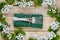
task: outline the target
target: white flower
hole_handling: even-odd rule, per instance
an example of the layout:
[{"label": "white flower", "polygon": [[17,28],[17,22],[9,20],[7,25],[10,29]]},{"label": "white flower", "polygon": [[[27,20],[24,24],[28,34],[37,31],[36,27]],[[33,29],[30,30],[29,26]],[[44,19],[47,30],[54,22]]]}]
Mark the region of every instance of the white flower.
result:
[{"label": "white flower", "polygon": [[48,4],[47,6],[45,2],[42,3],[43,7],[48,7]]},{"label": "white flower", "polygon": [[8,26],[4,24],[3,23],[3,28],[7,28]]},{"label": "white flower", "polygon": [[47,4],[50,5],[52,5],[52,0],[49,0]]},{"label": "white flower", "polygon": [[9,12],[9,8],[10,8],[14,5],[5,5],[4,8],[1,9],[1,11],[4,15],[4,13],[8,13]]},{"label": "white flower", "polygon": [[4,8],[8,8],[8,9],[12,7],[14,5],[5,5]]},{"label": "white flower", "polygon": [[50,33],[49,32],[48,37],[49,39],[53,39],[53,35]]},{"label": "white flower", "polygon": [[11,39],[11,35],[10,32],[7,36],[9,40]]},{"label": "white flower", "polygon": [[56,10],[52,9],[52,12],[55,13],[56,13]]},{"label": "white flower", "polygon": [[53,39],[54,36],[55,39],[56,35],[55,33],[51,31],[51,32],[48,33],[48,37],[49,39]]},{"label": "white flower", "polygon": [[31,3],[27,2],[27,5],[30,6],[30,4]]},{"label": "white flower", "polygon": [[51,0],[43,0],[43,1],[42,5],[46,7],[48,7],[48,4],[50,6],[55,5],[55,2],[57,1]]},{"label": "white flower", "polygon": [[52,34],[55,39],[56,35],[53,31],[49,32]]},{"label": "white flower", "polygon": [[9,11],[9,9],[7,8],[2,8],[1,11],[3,14],[6,13],[10,12]]},{"label": "white flower", "polygon": [[43,4],[42,2],[43,7],[47,7],[48,5],[47,6],[48,2],[47,0],[43,0]]},{"label": "white flower", "polygon": [[30,6],[34,5],[33,1],[29,1],[27,4],[29,6]]},{"label": "white flower", "polygon": [[26,2],[20,2],[19,7],[24,8],[26,7]]},{"label": "white flower", "polygon": [[4,8],[9,8],[9,5],[5,5]]},{"label": "white flower", "polygon": [[57,21],[53,21],[50,26],[52,27],[50,28],[54,30],[58,29],[59,25],[58,27],[59,23]]},{"label": "white flower", "polygon": [[23,8],[25,8],[27,4],[26,2],[23,2]]},{"label": "white flower", "polygon": [[54,30],[58,29],[58,26],[53,26],[50,28]]},{"label": "white flower", "polygon": [[27,5],[30,6],[34,5],[34,2],[32,1],[27,2],[24,0],[22,1],[24,2],[17,2],[16,0],[15,4],[18,5],[20,6],[18,7],[25,8]]},{"label": "white flower", "polygon": [[2,27],[6,27],[6,25],[4,24],[2,24]]},{"label": "white flower", "polygon": [[20,2],[19,7],[23,8],[21,7],[23,7],[23,2]]},{"label": "white flower", "polygon": [[8,34],[10,33],[10,30],[8,26],[4,26],[6,27],[3,27],[3,31],[1,32]]},{"label": "white flower", "polygon": [[15,37],[19,40],[24,40],[24,36],[21,34],[17,34],[19,35]]}]

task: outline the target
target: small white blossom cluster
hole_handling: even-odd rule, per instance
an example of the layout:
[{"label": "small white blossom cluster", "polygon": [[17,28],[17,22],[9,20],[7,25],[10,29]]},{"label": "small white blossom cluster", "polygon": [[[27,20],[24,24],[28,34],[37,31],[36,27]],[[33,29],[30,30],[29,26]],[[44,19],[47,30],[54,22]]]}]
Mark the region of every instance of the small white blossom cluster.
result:
[{"label": "small white blossom cluster", "polygon": [[30,1],[26,3],[28,4],[26,5],[30,6],[34,5],[33,1]]},{"label": "small white blossom cluster", "polygon": [[53,8],[48,11],[52,11],[55,15],[56,11],[56,6],[53,10]]},{"label": "small white blossom cluster", "polygon": [[9,26],[8,26],[4,24],[0,23],[0,26],[3,27],[2,35],[5,34],[9,34],[7,36],[9,40],[11,37],[10,30]]},{"label": "small white blossom cluster", "polygon": [[10,29],[9,26],[3,24],[3,26],[2,24],[3,29],[2,33],[9,34],[10,33]]},{"label": "small white blossom cluster", "polygon": [[33,1],[25,2],[26,1],[22,2],[17,2],[16,0],[15,4],[18,5],[20,6],[18,7],[25,8],[26,6],[30,6],[29,7],[34,5],[34,2]]},{"label": "small white blossom cluster", "polygon": [[48,37],[50,40],[56,37],[56,34],[52,31],[48,33]]},{"label": "small white blossom cluster", "polygon": [[9,8],[10,8],[14,5],[5,5],[4,8],[1,9],[1,12],[4,14],[9,12]]},{"label": "small white blossom cluster", "polygon": [[51,29],[54,30],[58,29],[59,25],[59,22],[55,21],[53,21],[50,26],[51,26]]},{"label": "small white blossom cluster", "polygon": [[7,36],[9,40],[13,37],[12,36],[10,32]]},{"label": "small white blossom cluster", "polygon": [[36,35],[31,35],[30,39],[31,38],[38,40],[48,40],[48,37],[44,36],[39,37]]},{"label": "small white blossom cluster", "polygon": [[48,7],[49,6],[47,5],[52,6],[56,4],[56,0],[43,0],[42,6],[43,4],[44,7]]},{"label": "small white blossom cluster", "polygon": [[[3,25],[0,21],[0,26],[4,27],[3,28],[2,35],[5,35],[7,36],[8,40],[11,40],[12,36],[12,33],[15,34],[14,32],[11,32],[10,27],[4,24]],[[17,33],[19,34],[14,37],[18,39],[16,40],[24,40],[24,38],[23,34]],[[7,34],[8,35],[6,35],[6,34]]]},{"label": "small white blossom cluster", "polygon": [[[11,33],[12,33],[15,34],[12,32],[10,32],[10,31],[9,27],[5,26],[3,28],[2,34],[4,34],[4,33],[8,35],[6,35],[8,39],[9,40],[13,37],[12,36]],[[24,40],[24,38],[23,34],[20,34],[20,33],[16,36],[14,37],[18,39],[16,40]]]},{"label": "small white blossom cluster", "polygon": [[20,34],[20,33],[16,36],[17,40],[24,40],[24,38],[23,34]]},{"label": "small white blossom cluster", "polygon": [[[4,33],[8,35],[6,35],[8,39],[9,40],[11,40],[12,36],[12,34],[16,34],[14,32],[10,32],[10,29],[9,31],[7,27],[7,29],[5,28],[6,29],[2,31],[2,36]],[[24,40],[24,38],[23,34],[17,33],[19,34],[14,37],[18,40]]]}]

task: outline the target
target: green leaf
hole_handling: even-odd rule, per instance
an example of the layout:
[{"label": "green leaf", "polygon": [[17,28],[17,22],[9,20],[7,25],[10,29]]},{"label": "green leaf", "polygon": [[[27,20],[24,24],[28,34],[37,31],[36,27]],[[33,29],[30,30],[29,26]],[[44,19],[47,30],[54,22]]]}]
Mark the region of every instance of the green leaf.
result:
[{"label": "green leaf", "polygon": [[30,38],[27,40],[36,40],[36,38]]},{"label": "green leaf", "polygon": [[60,35],[57,34],[55,38],[51,39],[54,40],[60,40]]},{"label": "green leaf", "polygon": [[4,30],[3,29],[2,25],[1,27],[0,25],[0,31]]},{"label": "green leaf", "polygon": [[50,26],[48,30],[49,32],[53,31],[56,35],[57,33],[59,29],[59,28],[55,30],[52,30]]},{"label": "green leaf", "polygon": [[2,36],[4,38],[8,37],[7,36],[7,34],[3,33]]},{"label": "green leaf", "polygon": [[35,6],[41,6],[43,1],[44,0],[39,0],[35,1]]},{"label": "green leaf", "polygon": [[[49,9],[47,12],[48,15],[53,18],[56,17],[57,17],[58,13],[58,9],[54,10],[57,12],[55,13],[53,13],[52,9]],[[49,11],[50,10],[52,11]]]},{"label": "green leaf", "polygon": [[12,5],[14,2],[14,0],[5,0],[7,4]]},{"label": "green leaf", "polygon": [[57,16],[56,19],[60,24],[60,16]]},{"label": "green leaf", "polygon": [[27,34],[23,31],[25,30],[19,29],[13,32],[17,33],[15,34],[17,35],[19,33],[24,34],[22,35],[26,35]]},{"label": "green leaf", "polygon": [[16,37],[15,39],[16,35],[12,33],[11,32],[12,37],[11,40],[16,40]]},{"label": "green leaf", "polygon": [[5,5],[7,4],[5,2],[1,2],[0,5],[0,13],[1,11],[1,10],[4,6]]}]

